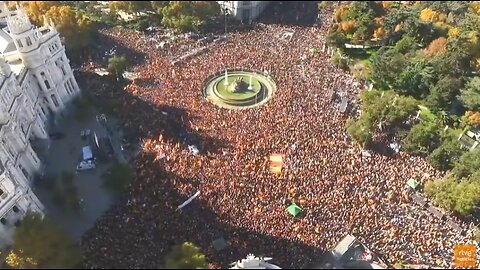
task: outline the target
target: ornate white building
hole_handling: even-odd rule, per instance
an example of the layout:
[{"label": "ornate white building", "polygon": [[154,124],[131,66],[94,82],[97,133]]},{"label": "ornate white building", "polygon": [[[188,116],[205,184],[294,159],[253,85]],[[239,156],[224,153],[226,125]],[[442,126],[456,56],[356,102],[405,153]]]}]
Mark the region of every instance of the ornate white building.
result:
[{"label": "ornate white building", "polygon": [[246,23],[250,23],[258,18],[266,7],[271,1],[217,1],[224,13],[226,8],[228,13],[238,20]]},{"label": "ornate white building", "polygon": [[56,119],[69,102],[80,92],[59,36],[51,21],[45,20],[44,26],[38,28],[32,25],[24,9],[17,6],[16,10],[9,10],[4,2],[0,0],[0,177],[0,247],[10,244],[12,234],[16,224],[28,210],[43,213],[44,207],[30,188],[34,176],[40,174],[42,170],[42,163],[32,147],[30,142],[36,139],[48,139],[49,136],[47,132],[49,119]]}]

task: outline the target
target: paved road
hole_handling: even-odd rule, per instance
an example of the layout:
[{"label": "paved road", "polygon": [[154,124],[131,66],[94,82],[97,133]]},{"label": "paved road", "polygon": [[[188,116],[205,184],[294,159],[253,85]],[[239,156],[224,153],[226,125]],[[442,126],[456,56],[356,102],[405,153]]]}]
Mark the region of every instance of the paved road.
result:
[{"label": "paved road", "polygon": [[[94,170],[79,172],[76,176],[74,181],[77,186],[80,197],[83,198],[83,211],[80,213],[76,213],[72,210],[59,207],[52,200],[51,191],[41,185],[35,189],[36,194],[45,205],[47,214],[58,224],[76,239],[80,240],[81,235],[89,229],[94,223],[112,204],[115,198],[109,191],[102,187],[102,173],[108,169],[108,164],[101,164]],[[62,140],[56,140],[51,142],[48,152],[44,158],[45,170],[46,175],[52,174],[59,175],[64,171],[75,172],[75,168],[78,163],[81,156],[82,147],[87,145],[88,143],[80,138],[80,132],[84,129],[89,129],[100,137],[106,136],[106,131],[96,120],[94,115],[86,121],[79,122],[71,118],[60,121],[56,131],[64,132],[65,136]],[[118,147],[114,143],[114,148]]]},{"label": "paved road", "polygon": [[97,123],[103,127],[105,131],[105,135],[109,137],[113,147],[117,161],[124,164],[128,163],[121,149],[121,131],[117,129],[117,124],[118,122],[114,119],[107,117],[104,115],[97,115]]}]

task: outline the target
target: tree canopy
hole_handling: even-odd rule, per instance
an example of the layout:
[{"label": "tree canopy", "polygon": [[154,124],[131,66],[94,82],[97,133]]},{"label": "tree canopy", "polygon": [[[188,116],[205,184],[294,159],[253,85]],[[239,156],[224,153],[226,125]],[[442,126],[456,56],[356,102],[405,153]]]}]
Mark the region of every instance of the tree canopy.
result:
[{"label": "tree canopy", "polygon": [[477,172],[480,172],[480,150],[478,149],[476,150],[467,152],[461,156],[459,160],[455,163],[455,166],[452,171],[455,176],[460,179],[462,178],[466,178],[471,176]]},{"label": "tree canopy", "polygon": [[361,95],[361,117],[356,121],[352,120],[347,123],[347,130],[351,136],[361,144],[364,145],[370,141],[372,136],[381,125],[383,129],[394,129],[399,126],[418,110],[418,102],[414,98],[398,95],[393,91],[381,91],[373,90],[371,91],[364,91]]},{"label": "tree canopy", "polygon": [[208,264],[205,255],[201,253],[200,249],[193,244],[194,243],[186,242],[182,244],[175,246],[171,252],[166,256],[166,260],[165,267],[168,269],[208,269]]},{"label": "tree canopy", "polygon": [[74,50],[78,50],[86,48],[91,42],[92,32],[90,21],[83,15],[79,13],[74,11],[71,7],[67,6],[52,6],[45,14],[46,18],[51,18],[55,25],[61,36],[65,38],[65,44],[68,49]]},{"label": "tree canopy", "polygon": [[[480,170],[477,151],[465,153],[465,148],[471,148],[467,140],[459,140],[458,135],[470,129],[480,127],[480,79],[477,74],[480,70],[480,3],[473,1],[377,1],[346,2],[336,9],[334,22],[327,37],[328,44],[336,47],[341,54],[345,55],[351,72],[355,73],[355,66],[362,64],[370,68],[365,79],[371,81],[375,90],[361,92],[361,113],[358,120],[351,119],[346,123],[347,132],[358,142],[365,145],[383,134],[382,138],[401,140],[403,150],[412,154],[424,156],[432,166],[442,170],[452,170],[450,178],[430,184],[430,196],[441,205],[462,214],[473,213],[477,201],[472,194],[478,194],[477,186],[478,178],[474,172]],[[364,45],[375,45],[368,49],[347,48],[344,43],[356,43]],[[420,108],[419,118],[411,117]],[[462,197],[462,192],[468,195]]]},{"label": "tree canopy", "polygon": [[207,21],[207,20],[220,13],[220,5],[215,1],[170,1],[168,5],[162,8],[162,13],[163,17],[162,22],[165,26],[177,29],[183,32],[192,31],[200,31]]},{"label": "tree canopy", "polygon": [[43,25],[44,19],[46,17],[52,20],[60,34],[65,40],[65,44],[67,48],[76,51],[86,48],[91,43],[92,31],[92,27],[90,21],[82,14],[74,9],[74,8],[64,1],[20,1],[21,5],[25,7],[28,15],[33,24],[39,26]]},{"label": "tree canopy", "polygon": [[413,126],[409,133],[404,139],[402,143],[404,149],[408,152],[418,155],[426,156],[438,147],[440,146],[441,140],[440,134],[441,128],[440,124],[435,122],[423,121]]},{"label": "tree canopy", "polygon": [[82,257],[80,249],[68,235],[62,231],[51,221],[47,218],[42,218],[39,214],[33,213],[28,213],[22,221],[19,227],[15,230],[14,237],[14,246],[7,259],[7,264],[13,268],[28,268],[32,269],[49,268],[74,268],[78,267],[82,261]]},{"label": "tree canopy", "polygon": [[480,111],[480,77],[475,77],[469,81],[465,86],[463,90],[460,95],[460,99],[466,108],[476,111]]},{"label": "tree canopy", "polygon": [[425,101],[427,106],[433,111],[448,110],[458,94],[459,94],[463,84],[462,79],[449,75],[441,78],[430,90],[430,92]]},{"label": "tree canopy", "polygon": [[427,182],[425,188],[425,192],[434,199],[434,201],[444,208],[457,212],[463,215],[468,215],[475,211],[480,205],[480,187],[480,174],[479,174],[466,180],[458,181],[455,177],[449,176],[444,179],[440,180]]},{"label": "tree canopy", "polygon": [[111,75],[116,77],[117,79],[118,80],[122,78],[123,78],[123,74],[127,69],[129,64],[127,58],[124,56],[114,56],[110,58],[109,58],[107,70]]},{"label": "tree canopy", "polygon": [[460,147],[460,143],[455,138],[451,136],[443,141],[441,145],[430,153],[427,159],[430,164],[438,169],[446,171],[452,169],[454,166],[454,162],[459,159],[463,152]]},{"label": "tree canopy", "polygon": [[137,14],[141,12],[150,11],[154,10],[153,9],[153,2],[156,2],[154,1],[109,1],[108,5],[111,11],[115,12],[120,11],[127,12],[125,13]]}]

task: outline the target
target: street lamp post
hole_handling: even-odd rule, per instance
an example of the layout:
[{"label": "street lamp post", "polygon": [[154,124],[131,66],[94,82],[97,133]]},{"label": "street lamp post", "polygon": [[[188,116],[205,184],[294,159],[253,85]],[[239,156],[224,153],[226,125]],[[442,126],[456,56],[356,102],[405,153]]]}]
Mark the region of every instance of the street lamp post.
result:
[{"label": "street lamp post", "polygon": [[223,9],[225,21],[225,39],[227,36],[227,17],[229,14],[230,10],[226,7],[223,8]]}]

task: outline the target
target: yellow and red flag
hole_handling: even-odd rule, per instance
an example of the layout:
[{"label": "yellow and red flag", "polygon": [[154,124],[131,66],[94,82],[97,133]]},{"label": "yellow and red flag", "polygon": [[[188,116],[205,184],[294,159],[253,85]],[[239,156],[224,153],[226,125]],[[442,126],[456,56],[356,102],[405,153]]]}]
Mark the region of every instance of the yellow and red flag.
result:
[{"label": "yellow and red flag", "polygon": [[270,157],[270,168],[271,172],[276,174],[280,174],[283,166],[283,155],[279,154],[272,154]]}]

